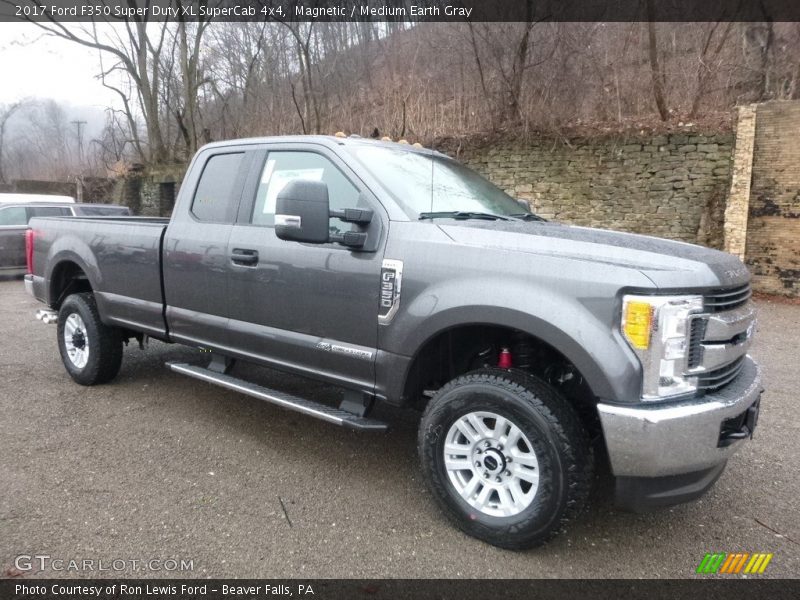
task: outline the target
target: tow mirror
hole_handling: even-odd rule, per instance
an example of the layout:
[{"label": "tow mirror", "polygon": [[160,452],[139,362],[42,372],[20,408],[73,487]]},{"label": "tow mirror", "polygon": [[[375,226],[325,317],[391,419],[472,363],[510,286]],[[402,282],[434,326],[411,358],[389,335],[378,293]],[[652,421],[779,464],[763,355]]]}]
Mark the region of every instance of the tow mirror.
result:
[{"label": "tow mirror", "polygon": [[329,220],[332,216],[348,222],[366,225],[372,221],[372,211],[359,209],[346,209],[339,211],[330,211],[327,183],[318,181],[297,179],[288,183],[279,193],[276,199],[275,230],[277,237],[283,240],[318,244],[334,242],[350,247],[357,248],[363,247],[367,239],[367,234],[360,232],[346,232],[342,234],[330,234]]},{"label": "tow mirror", "polygon": [[288,183],[279,193],[276,200],[275,228],[277,237],[284,240],[312,243],[325,243],[329,241],[329,201],[327,185],[322,182],[296,179]]}]

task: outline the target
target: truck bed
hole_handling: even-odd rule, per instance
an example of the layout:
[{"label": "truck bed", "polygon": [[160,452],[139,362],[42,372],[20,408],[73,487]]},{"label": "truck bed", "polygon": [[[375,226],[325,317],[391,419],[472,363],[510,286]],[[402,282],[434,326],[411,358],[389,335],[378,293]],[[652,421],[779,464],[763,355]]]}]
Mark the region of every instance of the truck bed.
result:
[{"label": "truck bed", "polygon": [[[58,277],[71,262],[81,268],[89,279],[104,322],[141,331],[156,336],[165,336],[166,328],[163,316],[163,294],[161,264],[163,237],[170,220],[156,217],[49,217],[32,219],[29,226],[35,234],[33,273],[47,281]],[[52,304],[58,299],[46,298],[47,304]]]}]

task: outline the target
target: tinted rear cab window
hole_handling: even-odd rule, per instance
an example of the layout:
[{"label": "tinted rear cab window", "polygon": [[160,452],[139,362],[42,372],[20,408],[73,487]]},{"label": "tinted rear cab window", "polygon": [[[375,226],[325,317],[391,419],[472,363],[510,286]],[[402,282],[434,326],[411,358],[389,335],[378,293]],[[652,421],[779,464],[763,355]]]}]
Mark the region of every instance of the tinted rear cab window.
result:
[{"label": "tinted rear cab window", "polygon": [[209,158],[205,165],[196,189],[191,210],[192,214],[199,220],[205,222],[227,223],[232,222],[236,207],[233,196],[244,153],[215,154]]}]

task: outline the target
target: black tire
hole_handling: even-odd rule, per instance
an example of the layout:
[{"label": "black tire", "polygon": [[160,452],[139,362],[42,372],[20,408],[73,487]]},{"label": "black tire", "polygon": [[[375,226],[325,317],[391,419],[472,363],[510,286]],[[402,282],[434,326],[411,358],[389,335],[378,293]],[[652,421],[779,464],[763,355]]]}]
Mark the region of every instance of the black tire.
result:
[{"label": "black tire", "polygon": [[[418,449],[424,475],[429,488],[447,516],[465,533],[499,547],[515,550],[527,549],[544,543],[560,531],[581,512],[588,498],[593,478],[594,463],[591,448],[577,415],[565,399],[548,384],[523,372],[488,369],[465,374],[448,383],[432,398],[423,415],[419,430]],[[495,413],[509,420],[527,437],[538,460],[539,483],[528,506],[513,516],[491,516],[470,505],[458,492],[445,467],[444,445],[451,427],[461,418],[476,411]],[[478,447],[484,442],[476,442],[472,447]],[[485,486],[482,480],[477,485]]]},{"label": "black tire", "polygon": [[[123,353],[122,338],[118,329],[107,326],[101,321],[93,294],[89,293],[71,294],[62,304],[58,314],[57,336],[59,349],[64,366],[74,381],[82,385],[90,386],[110,382],[118,373],[121,366]],[[68,353],[64,332],[68,320],[73,313],[78,316],[83,326],[78,330],[88,350],[85,364],[76,364]]]}]

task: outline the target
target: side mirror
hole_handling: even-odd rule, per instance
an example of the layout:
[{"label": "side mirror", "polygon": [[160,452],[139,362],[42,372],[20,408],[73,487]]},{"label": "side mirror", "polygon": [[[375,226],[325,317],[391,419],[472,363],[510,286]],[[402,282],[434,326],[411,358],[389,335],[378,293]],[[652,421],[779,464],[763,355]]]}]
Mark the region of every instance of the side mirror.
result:
[{"label": "side mirror", "polygon": [[329,239],[329,201],[327,185],[322,182],[296,179],[288,183],[279,193],[276,199],[275,230],[277,237],[283,240],[313,243],[327,243]]},{"label": "side mirror", "polygon": [[297,179],[289,182],[276,197],[275,231],[278,238],[283,240],[318,244],[334,242],[350,247],[359,248],[363,247],[367,240],[367,234],[360,232],[346,232],[342,234],[330,234],[329,219],[335,217],[347,222],[368,225],[372,219],[372,211],[359,209],[346,209],[339,211],[330,211],[327,183],[317,181]]}]

